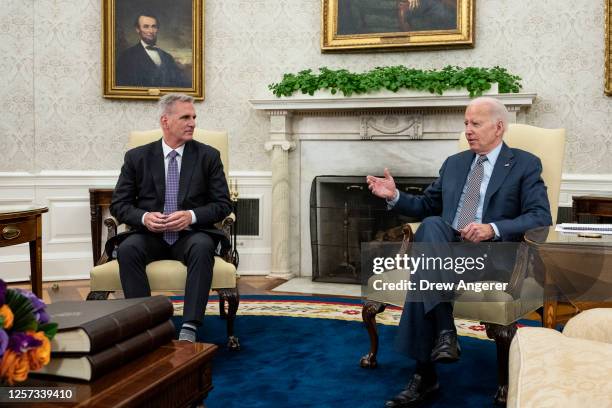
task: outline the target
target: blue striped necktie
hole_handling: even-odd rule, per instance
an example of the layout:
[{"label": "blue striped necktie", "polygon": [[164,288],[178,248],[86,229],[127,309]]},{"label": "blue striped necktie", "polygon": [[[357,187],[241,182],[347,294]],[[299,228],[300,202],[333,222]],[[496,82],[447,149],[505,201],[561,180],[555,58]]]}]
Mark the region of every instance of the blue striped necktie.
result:
[{"label": "blue striped necktie", "polygon": [[[179,178],[178,163],[176,158],[179,154],[174,149],[168,154],[169,160],[166,178],[165,200],[164,207],[164,214],[169,215],[178,210],[177,200],[179,184]],[[179,234],[178,232],[165,231],[163,234],[163,238],[169,245],[173,245],[178,240]]]},{"label": "blue striped necktie", "polygon": [[482,183],[484,172],[484,168],[483,163],[488,160],[486,155],[482,155],[477,158],[476,164],[469,174],[462,207],[458,216],[457,229],[460,230],[475,220],[478,205],[480,197],[480,188]]}]

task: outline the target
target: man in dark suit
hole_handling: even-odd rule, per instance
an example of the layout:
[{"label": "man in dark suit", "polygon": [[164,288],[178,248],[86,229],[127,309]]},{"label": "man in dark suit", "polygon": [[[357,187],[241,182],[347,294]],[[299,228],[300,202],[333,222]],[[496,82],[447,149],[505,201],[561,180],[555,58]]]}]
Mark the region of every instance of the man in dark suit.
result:
[{"label": "man in dark suit", "polygon": [[[519,241],[528,229],[552,224],[550,209],[545,186],[541,176],[542,166],[540,160],[528,152],[508,147],[502,139],[507,127],[507,111],[504,105],[495,99],[483,97],[472,101],[465,111],[465,135],[471,149],[448,157],[440,169],[438,179],[427,188],[422,196],[415,196],[398,191],[390,173],[385,169],[383,178],[367,176],[370,190],[377,196],[386,199],[389,207],[402,214],[422,218],[422,223],[415,235],[415,242],[433,243],[465,241],[477,242],[490,241]],[[423,302],[405,302],[398,334],[399,349],[416,360],[416,371],[404,390],[391,400],[386,402],[386,407],[414,407],[431,397],[439,387],[434,363],[446,363],[458,361],[460,352],[452,312],[452,303],[426,297]]]},{"label": "man in dark suit", "polygon": [[220,243],[223,248],[229,244],[223,232],[215,228],[214,224],[224,219],[232,211],[227,183],[219,153],[216,149],[193,140],[196,116],[192,97],[179,94],[169,94],[160,99],[160,124],[163,134],[163,139],[130,150],[126,153],[124,163],[113,195],[110,211],[120,222],[128,224],[132,229],[118,238],[120,243],[117,254],[122,285],[126,298],[150,296],[150,288],[145,269],[148,263],[162,259],[176,259],[187,265],[187,275],[185,288],[184,321],[178,340],[195,341],[195,333],[203,317],[211,285],[215,251]]},{"label": "man in dark suit", "polygon": [[171,55],[156,46],[159,27],[159,21],[156,16],[140,14],[135,21],[135,27],[140,39],[139,43],[127,49],[118,57],[116,67],[116,86],[153,87],[191,87],[191,81],[187,81]]}]

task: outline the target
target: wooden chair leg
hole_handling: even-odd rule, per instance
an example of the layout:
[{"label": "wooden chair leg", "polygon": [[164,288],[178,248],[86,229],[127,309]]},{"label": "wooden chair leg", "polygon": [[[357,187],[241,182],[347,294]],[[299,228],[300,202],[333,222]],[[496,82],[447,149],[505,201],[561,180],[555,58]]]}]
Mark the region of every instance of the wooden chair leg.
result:
[{"label": "wooden chair leg", "polygon": [[92,291],[87,295],[86,300],[107,300],[109,296],[114,291]]},{"label": "wooden chair leg", "polygon": [[[237,288],[218,289],[220,304],[220,316],[227,320],[227,327],[228,341],[227,346],[229,350],[236,351],[240,349],[239,339],[234,334],[234,323],[239,304],[239,294]],[[226,301],[228,306],[227,312],[226,313],[225,306]]]},{"label": "wooden chair leg", "polygon": [[509,377],[509,351],[511,342],[516,332],[517,328],[516,323],[506,326],[489,323],[483,323],[485,324],[487,336],[495,341],[497,349],[498,383],[498,387],[494,399],[494,404],[502,406],[506,406]]},{"label": "wooden chair leg", "polygon": [[370,342],[370,351],[360,359],[360,366],[363,368],[375,368],[377,365],[378,340],[379,341],[376,324],[376,315],[384,311],[386,307],[386,305],[382,303],[373,301],[367,301],[362,308],[362,319],[368,331]]}]

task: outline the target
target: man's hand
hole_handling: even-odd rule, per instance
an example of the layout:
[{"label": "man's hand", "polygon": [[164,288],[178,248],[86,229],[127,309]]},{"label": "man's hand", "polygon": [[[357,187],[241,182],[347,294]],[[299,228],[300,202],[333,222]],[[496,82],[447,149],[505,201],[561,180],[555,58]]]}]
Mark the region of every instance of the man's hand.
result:
[{"label": "man's hand", "polygon": [[388,200],[392,200],[395,196],[396,192],[396,186],[393,178],[386,167],[384,170],[384,178],[379,178],[374,176],[368,175],[366,178],[369,188],[375,196]]},{"label": "man's hand", "polygon": [[144,217],[144,225],[149,231],[157,233],[162,232],[166,230],[166,222],[167,216],[159,212],[147,212]]},{"label": "man's hand", "polygon": [[470,223],[460,231],[462,239],[467,241],[476,242],[486,241],[494,238],[495,234],[493,227],[489,224],[484,224]]},{"label": "man's hand", "polygon": [[177,211],[167,216],[165,226],[165,230],[173,232],[181,231],[187,228],[191,224],[192,218],[190,211]]}]

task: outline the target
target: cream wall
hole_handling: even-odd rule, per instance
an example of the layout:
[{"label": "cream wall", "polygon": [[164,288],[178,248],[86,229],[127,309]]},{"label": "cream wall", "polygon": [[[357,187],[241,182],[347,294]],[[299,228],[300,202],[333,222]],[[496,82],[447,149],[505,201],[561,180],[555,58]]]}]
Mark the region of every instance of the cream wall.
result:
[{"label": "cream wall", "polygon": [[[612,162],[609,158],[612,142],[612,99],[603,95],[604,0],[514,0],[476,0],[476,47],[470,50],[360,54],[321,54],[319,49],[321,3],[315,0],[205,0],[205,65],[206,101],[197,105],[200,127],[229,129],[231,137],[231,157],[233,170],[270,170],[270,161],[262,146],[267,136],[267,119],[251,110],[248,100],[266,93],[266,84],[279,80],[283,72],[293,72],[309,67],[329,66],[363,70],[379,65],[404,64],[421,68],[441,67],[447,64],[491,66],[500,65],[523,77],[524,90],[537,92],[538,100],[529,115],[528,122],[545,127],[567,127],[568,144],[564,174],[612,174]],[[117,170],[121,163],[125,136],[130,129],[155,127],[154,111],[152,102],[108,100],[101,98],[100,26],[101,0],[0,0],[0,101],[1,105],[0,142],[3,151],[0,172],[63,170]]]}]

